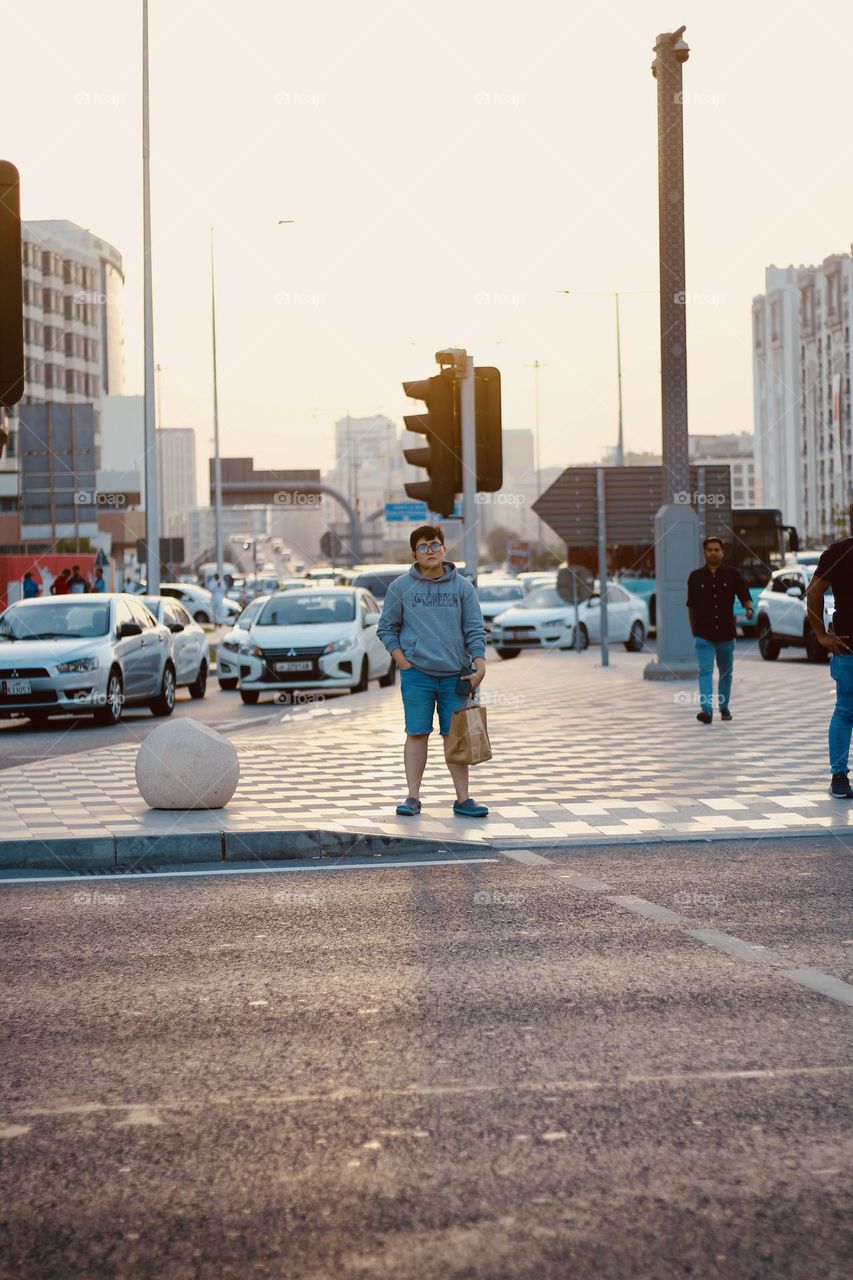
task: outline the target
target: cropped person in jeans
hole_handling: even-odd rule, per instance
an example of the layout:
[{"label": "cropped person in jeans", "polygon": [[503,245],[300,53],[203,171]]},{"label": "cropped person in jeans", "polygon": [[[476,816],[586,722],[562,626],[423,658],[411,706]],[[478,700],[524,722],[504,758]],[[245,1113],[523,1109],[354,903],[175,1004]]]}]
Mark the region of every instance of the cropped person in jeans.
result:
[{"label": "cropped person in jeans", "polygon": [[[466,705],[467,696],[455,692],[462,671],[473,693],[485,676],[485,632],[476,587],[457,572],[455,565],[444,559],[444,533],[438,526],[426,525],[414,530],[409,541],[415,560],[410,570],[393,581],[385,598],[377,633],[399,668],[406,729],[404,759],[409,795],[395,810],[399,815],[414,816],[421,812],[420,788],[437,706],[440,732],[445,741],[445,757],[452,714]],[[446,762],[458,796],[452,810],[458,816],[485,817],[489,809],[468,796],[468,765]]]},{"label": "cropped person in jeans", "polygon": [[[848,776],[848,758],[853,726],[853,654],[849,644],[853,628],[853,537],[830,545],[822,554],[807,590],[808,618],[818,642],[830,653],[830,673],[835,682],[836,701],[829,727],[829,749],[831,777],[830,793],[834,798],[853,799],[853,793]],[[823,615],[824,595],[828,588],[832,589],[835,606],[831,633],[826,632]]]},{"label": "cropped person in jeans", "polygon": [[735,596],[739,598],[744,607],[747,619],[752,620],[753,604],[746,582],[736,569],[723,565],[724,545],[718,537],[706,537],[703,542],[705,566],[689,573],[687,603],[699,669],[700,710],[696,718],[700,723],[711,724],[713,719],[713,673],[715,658],[719,674],[718,690],[720,717],[722,721],[731,721],[733,717],[729,708],[731,693],[736,632],[733,614]]}]

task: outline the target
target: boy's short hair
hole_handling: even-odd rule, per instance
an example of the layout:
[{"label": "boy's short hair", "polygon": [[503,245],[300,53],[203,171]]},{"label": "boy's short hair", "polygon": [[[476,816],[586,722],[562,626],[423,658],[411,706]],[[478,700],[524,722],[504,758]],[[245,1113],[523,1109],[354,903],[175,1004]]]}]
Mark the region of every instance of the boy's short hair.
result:
[{"label": "boy's short hair", "polygon": [[723,539],[717,536],[709,536],[703,538],[703,551],[712,543],[718,543],[723,551],[726,548]]},{"label": "boy's short hair", "polygon": [[438,526],[428,525],[424,525],[413,531],[410,537],[410,547],[413,554],[415,554],[418,543],[425,538],[431,541],[436,540],[440,541],[443,547],[445,544],[445,538],[443,530]]}]

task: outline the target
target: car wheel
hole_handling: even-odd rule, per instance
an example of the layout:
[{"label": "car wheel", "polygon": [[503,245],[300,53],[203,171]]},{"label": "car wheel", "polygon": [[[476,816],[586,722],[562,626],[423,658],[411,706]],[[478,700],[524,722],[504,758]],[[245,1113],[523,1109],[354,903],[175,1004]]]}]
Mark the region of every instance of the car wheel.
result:
[{"label": "car wheel", "polygon": [[359,681],[351,690],[352,694],[367,692],[369,681],[368,677],[369,675],[367,658],[364,658],[362,662]]},{"label": "car wheel", "polygon": [[829,651],[819,644],[811,626],[807,623],[804,629],[804,639],[807,661],[819,664],[828,661],[830,657]]},{"label": "car wheel", "polygon": [[632,625],[629,639],[625,643],[625,649],[630,652],[639,652],[643,650],[645,639],[645,630],[641,621],[638,620]]},{"label": "car wheel", "polygon": [[96,724],[104,726],[114,725],[120,722],[123,708],[123,690],[121,674],[116,668],[110,672],[107,685],[105,705],[94,712],[94,720]]},{"label": "car wheel", "polygon": [[656,595],[653,594],[650,598],[649,603],[649,622],[650,628],[656,628]]},{"label": "car wheel", "polygon": [[769,661],[774,661],[778,658],[781,646],[773,636],[769,620],[765,616],[758,620],[758,646],[762,659]]},{"label": "car wheel", "polygon": [[200,625],[204,625],[210,623],[210,617],[206,611],[202,610],[198,610],[193,616],[195,621]]},{"label": "car wheel", "polygon": [[390,665],[386,674],[378,679],[380,687],[391,687],[396,684],[397,676],[397,667],[395,661],[391,659]]},{"label": "car wheel", "polygon": [[218,682],[221,689],[223,690],[232,691],[236,689],[238,685],[238,679],[234,678],[219,678]]},{"label": "car wheel", "polygon": [[259,697],[259,691],[245,690],[240,690],[242,702],[246,705],[253,705],[257,704]]},{"label": "car wheel", "polygon": [[207,663],[203,660],[198,671],[196,679],[193,683],[188,686],[189,693],[193,699],[202,699],[205,697],[207,681]]},{"label": "car wheel", "polygon": [[496,651],[499,657],[506,660],[516,658],[519,656],[520,650],[511,648],[496,648]]},{"label": "car wheel", "polygon": [[176,692],[175,677],[175,670],[168,662],[164,669],[160,694],[148,704],[154,717],[168,717],[174,709]]},{"label": "car wheel", "polygon": [[580,643],[579,647],[582,652],[589,647],[589,637],[587,629],[583,623],[579,623],[579,635]]}]

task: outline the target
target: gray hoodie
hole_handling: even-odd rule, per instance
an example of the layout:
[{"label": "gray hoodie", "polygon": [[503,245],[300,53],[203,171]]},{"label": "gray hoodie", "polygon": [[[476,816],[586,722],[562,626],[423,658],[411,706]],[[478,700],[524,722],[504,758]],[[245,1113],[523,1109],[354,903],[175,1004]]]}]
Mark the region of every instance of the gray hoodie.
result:
[{"label": "gray hoodie", "polygon": [[386,595],[377,634],[390,654],[398,646],[412,665],[426,674],[441,676],[455,675],[475,657],[485,657],[485,631],[476,589],[468,579],[460,575],[452,562],[444,562],[441,577],[433,578],[425,577],[414,563],[409,571],[392,582]]}]

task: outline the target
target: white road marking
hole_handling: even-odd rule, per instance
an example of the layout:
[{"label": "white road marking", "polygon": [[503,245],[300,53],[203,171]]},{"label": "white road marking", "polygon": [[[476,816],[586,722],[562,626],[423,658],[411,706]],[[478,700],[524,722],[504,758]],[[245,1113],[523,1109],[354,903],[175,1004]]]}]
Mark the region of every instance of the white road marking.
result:
[{"label": "white road marking", "polygon": [[680,924],[685,922],[683,917],[672,911],[655,903],[630,895],[608,896],[605,900],[644,917],[666,923]]},{"label": "white road marking", "polygon": [[442,859],[426,859],[415,862],[382,862],[342,864],[335,864],[324,866],[298,867],[277,866],[242,868],[231,867],[142,872],[126,876],[107,877],[100,875],[39,876],[15,878],[0,877],[0,886],[9,885],[71,882],[75,883],[87,880],[137,882],[152,878],[234,875],[281,874],[304,872],[318,872],[412,868],[426,866],[461,866],[473,864],[496,864],[500,859],[488,857],[465,858],[461,857]]},{"label": "white road marking", "polygon": [[552,865],[552,860],[547,858],[528,849],[500,849],[495,851],[504,856],[520,863],[528,865],[545,864]]},{"label": "white road marking", "polygon": [[782,957],[777,953],[763,947],[754,945],[736,937],[716,930],[696,929],[689,929],[684,931],[692,937],[738,959],[776,963],[782,963]]},{"label": "white road marking", "polygon": [[836,977],[824,973],[815,968],[781,970],[781,975],[795,982],[803,985],[853,1007],[853,986]]},{"label": "white road marking", "polygon": [[584,891],[596,893],[601,892],[615,892],[615,886],[588,876],[573,873],[571,874],[561,874],[560,878],[569,880],[573,886]]}]

